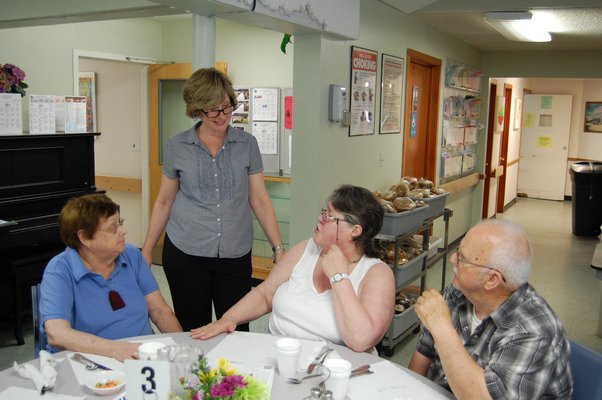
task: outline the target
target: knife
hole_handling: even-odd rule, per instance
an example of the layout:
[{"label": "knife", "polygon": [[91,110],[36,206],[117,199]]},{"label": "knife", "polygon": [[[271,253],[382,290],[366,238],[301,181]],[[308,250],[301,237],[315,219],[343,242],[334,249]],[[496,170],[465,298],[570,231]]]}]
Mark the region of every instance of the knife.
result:
[{"label": "knife", "polygon": [[75,360],[83,363],[89,365],[91,365],[98,369],[107,370],[112,370],[112,368],[107,367],[92,360],[78,353],[74,353],[72,357]]}]

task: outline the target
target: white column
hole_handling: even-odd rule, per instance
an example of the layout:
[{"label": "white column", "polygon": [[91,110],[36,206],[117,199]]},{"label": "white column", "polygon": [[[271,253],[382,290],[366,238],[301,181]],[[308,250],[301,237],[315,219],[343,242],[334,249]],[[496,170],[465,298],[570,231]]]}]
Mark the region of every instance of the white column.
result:
[{"label": "white column", "polygon": [[193,47],[192,68],[193,72],[200,68],[213,67],[215,62],[215,18],[194,14],[193,17]]}]

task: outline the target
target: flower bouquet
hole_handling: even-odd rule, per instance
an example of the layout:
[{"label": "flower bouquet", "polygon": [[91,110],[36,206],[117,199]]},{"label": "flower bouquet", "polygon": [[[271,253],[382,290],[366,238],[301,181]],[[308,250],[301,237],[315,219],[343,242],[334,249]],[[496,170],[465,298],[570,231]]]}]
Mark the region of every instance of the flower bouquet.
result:
[{"label": "flower bouquet", "polygon": [[183,377],[180,381],[184,390],[184,394],[180,396],[172,395],[170,400],[270,400],[270,394],[267,385],[263,382],[254,378],[248,374],[244,376],[237,373],[235,369],[231,367],[228,361],[223,358],[217,359],[217,365],[213,368],[210,367],[206,358],[201,354],[196,363],[192,366],[191,375],[187,382]]},{"label": "flower bouquet", "polygon": [[22,98],[26,95],[25,90],[28,86],[23,80],[26,76],[23,70],[16,66],[15,65],[6,63],[7,64],[0,64],[0,93],[17,93],[21,95]]}]

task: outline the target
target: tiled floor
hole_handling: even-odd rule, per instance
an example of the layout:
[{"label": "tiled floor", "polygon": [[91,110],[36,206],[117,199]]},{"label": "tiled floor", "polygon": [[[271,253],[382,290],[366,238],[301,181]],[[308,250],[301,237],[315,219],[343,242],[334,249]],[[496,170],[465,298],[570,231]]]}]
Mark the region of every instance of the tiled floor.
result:
[{"label": "tiled floor", "polygon": [[[530,281],[552,306],[563,323],[571,339],[599,352],[602,353],[602,337],[597,335],[602,281],[597,280],[590,264],[595,245],[601,242],[597,237],[580,237],[572,234],[571,221],[571,203],[519,198],[516,204],[498,217],[518,222],[526,228],[532,240],[534,249],[534,266]],[[33,358],[33,338],[31,324],[25,326],[25,346],[16,346],[12,326],[2,323],[0,327],[0,369],[9,368],[14,360],[19,362]],[[407,366],[415,345],[415,335],[411,335],[396,346],[393,355],[389,359],[403,365]],[[427,287],[440,287],[441,266],[438,262],[429,271],[427,278]],[[162,268],[154,265],[153,270],[158,279],[165,297],[171,301]],[[252,331],[265,332],[266,316],[250,324]],[[451,280],[451,268],[448,268],[446,282]]]}]

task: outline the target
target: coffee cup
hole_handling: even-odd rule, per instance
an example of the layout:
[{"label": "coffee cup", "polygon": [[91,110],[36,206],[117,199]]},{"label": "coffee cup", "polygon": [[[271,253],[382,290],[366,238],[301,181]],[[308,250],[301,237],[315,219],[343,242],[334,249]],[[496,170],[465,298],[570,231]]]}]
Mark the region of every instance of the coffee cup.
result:
[{"label": "coffee cup", "polygon": [[299,340],[292,338],[283,338],[276,341],[277,361],[279,374],[284,377],[294,377],[298,369],[300,350],[301,352],[301,343]]},{"label": "coffee cup", "polygon": [[349,361],[342,359],[332,358],[324,361],[323,366],[328,370],[324,372],[328,377],[325,383],[326,389],[332,392],[334,400],[344,400],[346,396],[347,391],[352,367]]},{"label": "coffee cup", "polygon": [[158,359],[158,350],[166,346],[166,344],[159,342],[143,342],[138,348],[138,356],[140,360],[149,360],[153,361]]}]

